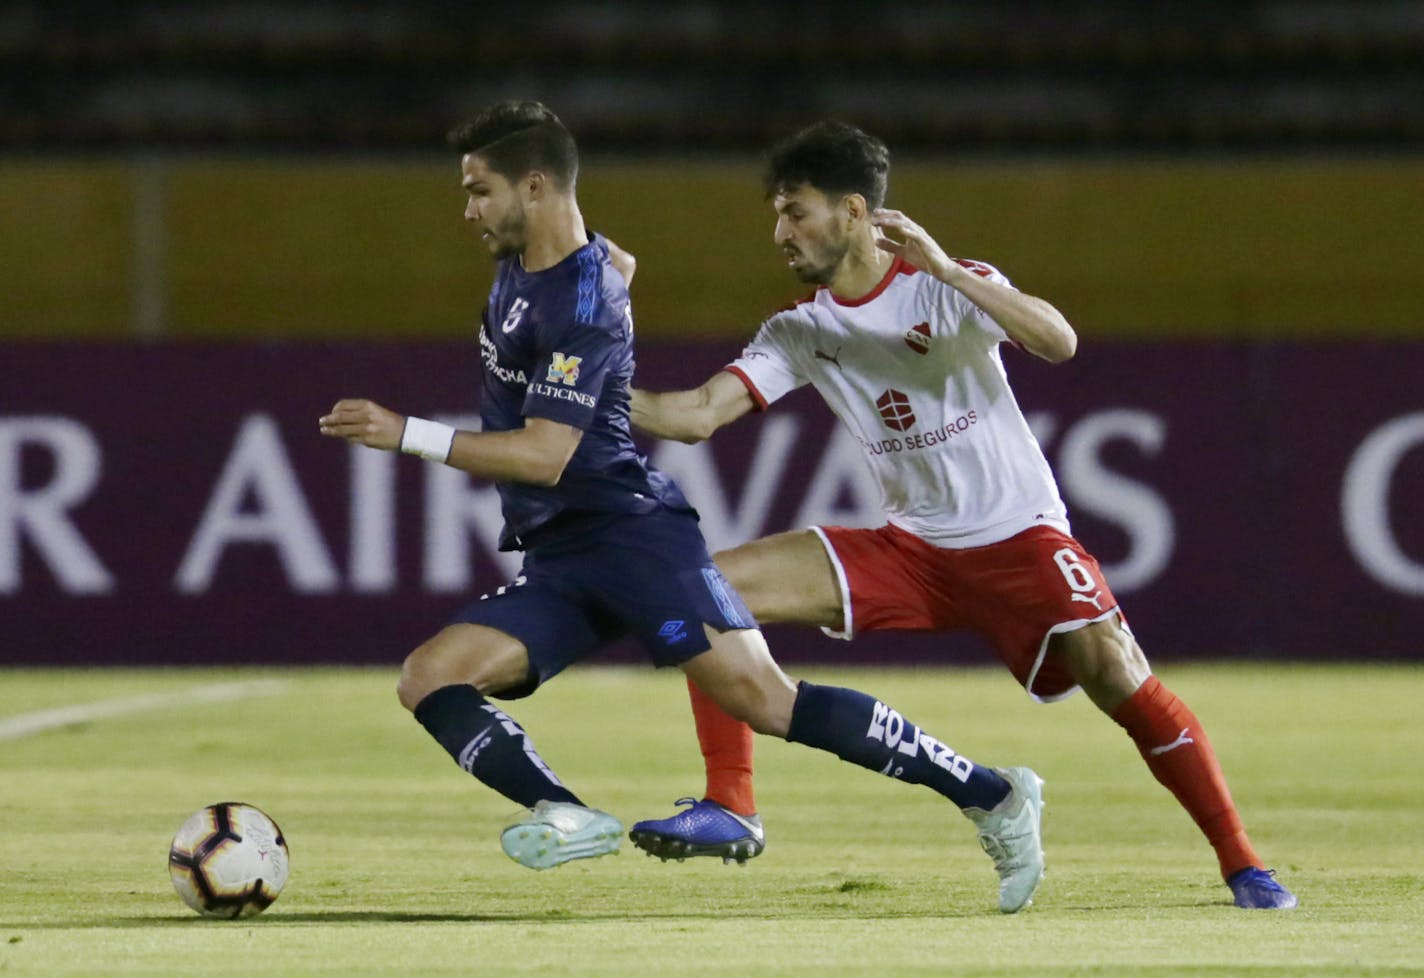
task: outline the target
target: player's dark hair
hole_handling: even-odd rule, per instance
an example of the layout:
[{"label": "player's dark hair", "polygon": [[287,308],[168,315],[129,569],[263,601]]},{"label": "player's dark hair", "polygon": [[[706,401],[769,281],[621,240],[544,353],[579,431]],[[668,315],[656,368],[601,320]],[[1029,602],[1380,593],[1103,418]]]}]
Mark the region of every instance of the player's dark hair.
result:
[{"label": "player's dark hair", "polygon": [[887,191],[890,162],[889,150],[881,140],[848,123],[833,121],[823,121],[812,124],[774,146],[769,155],[763,180],[767,199],[807,184],[834,198],[855,192],[863,196],[872,209],[883,207]]},{"label": "player's dark hair", "polygon": [[513,183],[535,169],[547,173],[560,189],[571,189],[576,182],[579,165],[577,146],[572,135],[551,109],[537,101],[507,100],[488,107],[472,119],[457,126],[449,132],[447,139],[452,149],[481,157],[493,170]]}]

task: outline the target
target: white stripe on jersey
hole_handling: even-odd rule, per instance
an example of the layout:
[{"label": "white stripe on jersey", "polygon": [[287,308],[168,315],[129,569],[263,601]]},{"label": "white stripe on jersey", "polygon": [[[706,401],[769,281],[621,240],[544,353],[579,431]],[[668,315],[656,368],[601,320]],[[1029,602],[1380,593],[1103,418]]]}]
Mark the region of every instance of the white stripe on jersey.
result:
[{"label": "white stripe on jersey", "polygon": [[[766,405],[810,382],[861,446],[882,494],[882,504],[889,522],[939,547],[968,548],[1002,541],[1033,525],[1048,524],[1069,532],[1066,511],[1049,466],[1012,393],[999,354],[999,344],[1009,339],[1000,326],[958,291],[898,259],[885,278],[868,296],[853,302],[839,300],[822,287],[812,297],[767,319],[739,358],[727,367],[744,381],[759,404]],[[977,273],[1006,286],[1011,284],[997,269],[979,262],[960,262]]]}]

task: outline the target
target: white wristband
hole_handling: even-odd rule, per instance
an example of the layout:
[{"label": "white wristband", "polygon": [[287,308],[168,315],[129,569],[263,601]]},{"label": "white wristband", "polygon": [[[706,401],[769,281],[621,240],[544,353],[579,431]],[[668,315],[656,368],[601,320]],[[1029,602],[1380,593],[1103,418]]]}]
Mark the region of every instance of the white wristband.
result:
[{"label": "white wristband", "polygon": [[442,463],[448,459],[456,429],[448,425],[409,415],[406,420],[400,443],[400,450],[404,453],[416,455],[426,459]]}]

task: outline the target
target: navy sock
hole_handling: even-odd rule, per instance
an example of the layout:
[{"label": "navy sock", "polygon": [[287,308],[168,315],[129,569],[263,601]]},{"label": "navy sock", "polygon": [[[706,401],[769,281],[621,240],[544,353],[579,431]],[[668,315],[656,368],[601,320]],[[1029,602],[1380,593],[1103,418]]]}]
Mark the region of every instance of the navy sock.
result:
[{"label": "navy sock", "polygon": [[996,771],[972,763],[879,701],[855,690],[800,682],[786,740],[826,750],[847,761],[900,780],[928,786],[961,808],[974,807],[990,810],[1007,796],[1011,787]]},{"label": "navy sock", "polygon": [[532,808],[537,801],[544,800],[582,804],[578,798],[566,789],[537,752],[525,731],[503,711],[492,705],[470,685],[445,686],[427,695],[415,708],[414,716],[463,769],[494,790],[523,806]]}]

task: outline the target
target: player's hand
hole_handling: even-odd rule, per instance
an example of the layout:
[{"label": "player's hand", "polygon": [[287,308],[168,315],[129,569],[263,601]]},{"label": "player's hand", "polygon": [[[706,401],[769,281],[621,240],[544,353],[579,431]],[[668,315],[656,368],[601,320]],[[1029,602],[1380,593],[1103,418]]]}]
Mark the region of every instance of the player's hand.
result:
[{"label": "player's hand", "polygon": [[940,279],[944,279],[956,265],[932,237],[922,228],[898,210],[880,209],[871,212],[870,223],[886,232],[888,236],[877,238],[878,247],[903,259],[918,268]]},{"label": "player's hand", "polygon": [[376,403],[365,399],[344,399],[337,402],[328,414],[319,419],[320,433],[329,437],[342,438],[352,443],[385,450],[398,450],[405,424],[405,417],[387,409]]}]

